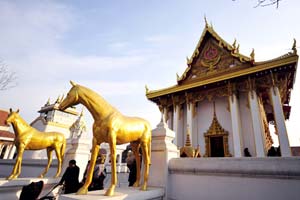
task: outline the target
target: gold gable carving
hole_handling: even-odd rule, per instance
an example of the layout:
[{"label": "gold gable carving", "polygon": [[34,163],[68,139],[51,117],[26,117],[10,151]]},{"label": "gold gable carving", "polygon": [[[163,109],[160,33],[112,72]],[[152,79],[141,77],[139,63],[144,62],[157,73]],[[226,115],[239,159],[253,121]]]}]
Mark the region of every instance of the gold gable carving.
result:
[{"label": "gold gable carving", "polygon": [[195,58],[193,62],[189,66],[185,76],[187,76],[182,80],[182,83],[196,81],[205,77],[212,75],[217,75],[221,73],[233,71],[244,68],[250,67],[251,64],[234,56],[233,57],[234,51],[230,51],[222,46],[220,46],[219,42],[213,38],[209,38],[203,45],[202,47],[199,47],[199,54]]}]

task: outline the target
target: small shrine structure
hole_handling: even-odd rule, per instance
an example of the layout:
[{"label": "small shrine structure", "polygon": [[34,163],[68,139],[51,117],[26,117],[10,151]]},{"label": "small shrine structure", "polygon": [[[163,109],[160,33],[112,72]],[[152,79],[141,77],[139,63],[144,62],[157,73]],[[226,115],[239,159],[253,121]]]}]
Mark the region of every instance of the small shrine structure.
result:
[{"label": "small shrine structure", "polygon": [[[229,44],[218,35],[213,28],[207,22],[198,43],[191,57],[187,59],[187,68],[181,76],[177,75],[177,84],[167,88],[156,90],[149,90],[146,86],[146,95],[149,100],[155,103],[163,114],[167,124],[176,134],[173,142],[180,148],[184,147],[185,141],[190,139],[194,150],[199,144],[201,156],[208,157],[242,157],[247,147],[252,157],[265,157],[273,143],[269,126],[274,124],[275,132],[278,136],[281,152],[281,156],[286,157],[292,156],[285,120],[289,119],[291,108],[289,102],[295,79],[298,59],[295,39],[291,51],[277,58],[260,62],[255,61],[254,48],[248,57],[239,52],[239,44],[234,40],[233,44]],[[190,134],[187,139],[187,127]]]}]

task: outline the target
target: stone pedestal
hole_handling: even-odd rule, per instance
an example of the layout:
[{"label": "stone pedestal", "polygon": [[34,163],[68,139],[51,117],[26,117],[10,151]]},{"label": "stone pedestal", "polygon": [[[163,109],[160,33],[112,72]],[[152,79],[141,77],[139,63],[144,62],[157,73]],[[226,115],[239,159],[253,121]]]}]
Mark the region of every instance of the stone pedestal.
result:
[{"label": "stone pedestal", "polygon": [[147,191],[142,191],[138,189],[140,188],[135,188],[129,187],[131,188],[125,187],[127,188],[116,188],[114,196],[104,196],[106,190],[101,190],[88,192],[88,194],[86,195],[79,195],[73,194],[61,195],[58,200],[111,200],[119,200],[123,199],[130,200],[159,200],[163,199],[164,194],[164,190],[161,188],[148,188]]},{"label": "stone pedestal", "polygon": [[[149,179],[148,185],[155,187],[160,187],[165,189],[165,194],[167,194],[168,182],[169,177],[168,170],[168,164],[170,159],[179,157],[179,151],[176,146],[172,142],[175,136],[175,133],[169,129],[167,124],[162,120],[157,126],[157,128],[152,131],[152,135],[151,158],[151,163]],[[168,198],[165,195],[164,199]]]},{"label": "stone pedestal", "polygon": [[29,185],[32,182],[37,182],[42,180],[44,182],[44,186],[41,193],[39,197],[41,197],[47,194],[59,181],[59,179],[55,178],[20,178],[13,180],[7,180],[3,178],[0,178],[0,199],[5,200],[15,200],[19,199],[23,186]]}]

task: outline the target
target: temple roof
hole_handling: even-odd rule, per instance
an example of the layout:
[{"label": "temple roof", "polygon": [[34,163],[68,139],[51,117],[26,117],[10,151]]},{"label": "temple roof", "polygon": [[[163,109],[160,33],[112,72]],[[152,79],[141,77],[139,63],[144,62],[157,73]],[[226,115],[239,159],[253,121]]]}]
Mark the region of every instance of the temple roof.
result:
[{"label": "temple roof", "polygon": [[187,59],[187,67],[184,73],[180,76],[177,75],[177,84],[170,87],[158,90],[150,90],[146,87],[146,95],[148,99],[150,99],[190,89],[215,83],[252,74],[260,73],[264,71],[286,66],[291,64],[296,66],[298,59],[297,51],[295,47],[296,44],[294,40],[292,51],[273,59],[260,62],[255,62],[255,54],[253,49],[249,57],[244,55],[239,52],[239,45],[237,45],[235,40],[232,45],[229,44],[216,33],[212,26],[209,26],[206,21],[206,25],[194,51],[191,57]]},{"label": "temple roof", "polygon": [[6,127],[10,126],[6,124],[5,121],[7,118],[9,113],[7,111],[1,110],[0,111],[0,126],[4,126]]}]

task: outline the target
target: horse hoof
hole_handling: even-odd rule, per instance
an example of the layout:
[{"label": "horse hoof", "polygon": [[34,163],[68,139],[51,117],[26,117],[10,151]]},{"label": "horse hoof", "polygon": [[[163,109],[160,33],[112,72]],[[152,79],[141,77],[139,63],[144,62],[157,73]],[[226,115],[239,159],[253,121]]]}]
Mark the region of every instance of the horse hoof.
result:
[{"label": "horse hoof", "polygon": [[133,187],[139,187],[139,182],[135,182],[133,185]]},{"label": "horse hoof", "polygon": [[10,175],[10,176],[5,179],[8,180],[12,180],[17,178],[17,176],[15,175]]},{"label": "horse hoof", "polygon": [[147,190],[147,185],[145,184],[141,186],[143,187],[140,188],[140,190],[145,191]]},{"label": "horse hoof", "polygon": [[88,189],[86,188],[81,188],[77,191],[76,195],[86,195],[88,191]]},{"label": "horse hoof", "polygon": [[45,176],[41,174],[38,178],[43,178]]},{"label": "horse hoof", "polygon": [[105,195],[106,196],[113,196],[114,194],[114,189],[109,188],[106,192]]}]

